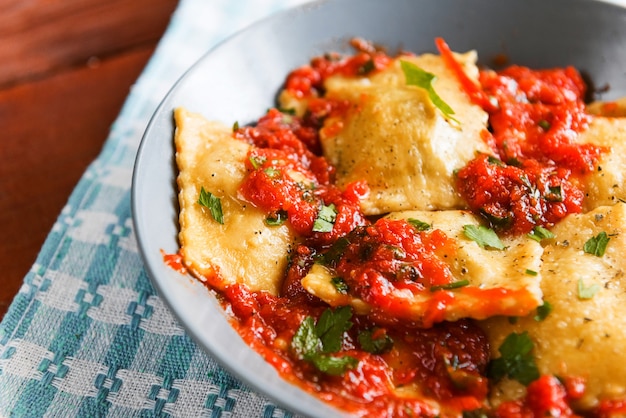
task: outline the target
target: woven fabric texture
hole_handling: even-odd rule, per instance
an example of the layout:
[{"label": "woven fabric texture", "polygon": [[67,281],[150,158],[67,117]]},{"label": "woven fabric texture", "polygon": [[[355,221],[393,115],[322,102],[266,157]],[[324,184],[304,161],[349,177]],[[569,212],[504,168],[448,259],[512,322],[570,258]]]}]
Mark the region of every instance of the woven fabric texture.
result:
[{"label": "woven fabric texture", "polygon": [[0,416],[11,417],[162,417],[293,417],[292,413],[281,409],[225,372],[191,340],[153,289],[144,269],[134,236],[130,205],[131,176],[136,152],[145,127],[160,101],[183,72],[213,46],[240,29],[275,12],[305,2],[301,0],[181,0],[164,36],[149,63],[133,88],[99,156],[85,172],[51,231],[36,261],[0,325]]}]

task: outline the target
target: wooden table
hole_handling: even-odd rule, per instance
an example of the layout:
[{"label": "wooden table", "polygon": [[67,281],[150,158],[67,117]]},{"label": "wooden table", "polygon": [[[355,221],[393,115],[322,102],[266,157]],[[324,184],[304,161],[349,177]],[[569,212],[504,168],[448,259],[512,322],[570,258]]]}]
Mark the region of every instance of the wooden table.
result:
[{"label": "wooden table", "polygon": [[177,4],[177,0],[32,0],[26,1],[0,0],[0,125],[2,132],[0,151],[0,287],[0,318],[4,315],[36,257],[47,235],[77,182],[88,165],[98,154],[113,122],[118,114],[131,86],[140,74],[164,31]]}]

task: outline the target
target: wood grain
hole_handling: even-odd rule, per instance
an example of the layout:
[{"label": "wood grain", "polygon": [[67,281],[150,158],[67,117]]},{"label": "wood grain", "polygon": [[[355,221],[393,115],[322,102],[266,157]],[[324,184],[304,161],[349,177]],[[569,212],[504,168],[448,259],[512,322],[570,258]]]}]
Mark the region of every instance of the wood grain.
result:
[{"label": "wood grain", "polygon": [[47,235],[82,173],[97,155],[131,87],[150,57],[176,5],[174,0],[147,1],[85,0],[33,0],[11,1],[0,0],[0,93],[0,123],[3,139],[0,148],[0,226],[3,238],[0,242],[0,318],[4,314],[36,257]]}]

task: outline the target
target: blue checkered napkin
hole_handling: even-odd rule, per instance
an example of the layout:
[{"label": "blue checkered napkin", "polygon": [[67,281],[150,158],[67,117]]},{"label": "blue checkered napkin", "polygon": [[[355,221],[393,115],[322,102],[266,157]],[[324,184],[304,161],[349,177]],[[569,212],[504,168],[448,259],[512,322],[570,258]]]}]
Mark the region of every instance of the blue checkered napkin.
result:
[{"label": "blue checkered napkin", "polygon": [[79,182],[49,235],[34,265],[0,326],[0,416],[29,417],[169,416],[192,417],[291,417],[291,413],[280,409],[226,373],[188,337],[153,289],[143,267],[133,232],[130,204],[132,167],[142,133],[160,100],[185,70],[212,46],[237,30],[277,10],[303,2],[299,0],[182,0],[162,41],[128,98],[99,157],[93,162]]}]

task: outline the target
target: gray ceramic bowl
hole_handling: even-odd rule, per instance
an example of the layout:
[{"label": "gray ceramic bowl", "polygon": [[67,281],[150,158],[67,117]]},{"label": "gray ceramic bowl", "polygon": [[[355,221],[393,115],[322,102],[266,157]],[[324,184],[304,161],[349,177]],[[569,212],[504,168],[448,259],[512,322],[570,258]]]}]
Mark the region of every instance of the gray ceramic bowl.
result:
[{"label": "gray ceramic bowl", "polygon": [[172,113],[175,107],[182,106],[228,124],[254,121],[272,104],[284,78],[288,71],[307,62],[312,57],[329,51],[350,52],[347,41],[357,36],[385,45],[391,50],[402,49],[418,52],[435,51],[433,39],[441,35],[455,51],[476,49],[482,62],[488,65],[495,56],[503,54],[513,63],[534,67],[573,65],[591,78],[596,86],[611,86],[602,99],[626,96],[626,8],[605,2],[586,0],[329,0],[303,6],[277,15],[256,24],[234,36],[211,51],[189,70],[165,97],[147,128],[137,157],[133,182],[133,210],[136,232],[148,272],[159,293],[191,336],[230,371],[252,387],[294,412],[315,417],[331,417],[339,413],[281,379],[273,369],[244,344],[228,323],[216,301],[203,286],[165,266],[160,251],[176,252],[178,233]]}]

